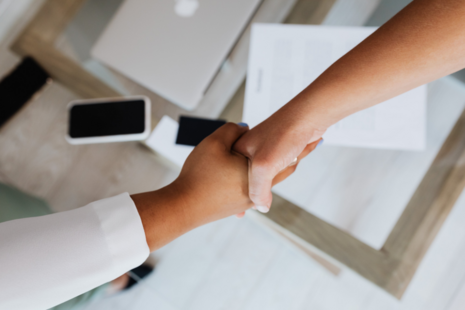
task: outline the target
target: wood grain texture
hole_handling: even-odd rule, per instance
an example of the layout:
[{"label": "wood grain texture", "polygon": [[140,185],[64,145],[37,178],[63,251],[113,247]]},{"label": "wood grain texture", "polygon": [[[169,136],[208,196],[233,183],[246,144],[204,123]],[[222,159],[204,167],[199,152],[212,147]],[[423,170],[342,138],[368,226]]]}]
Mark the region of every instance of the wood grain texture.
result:
[{"label": "wood grain texture", "polygon": [[42,41],[52,45],[69,21],[79,9],[86,0],[47,0],[42,6],[35,16],[25,28],[16,41],[17,42],[21,42],[25,37],[34,36]]},{"label": "wood grain texture", "polygon": [[64,138],[67,128],[67,103],[78,97],[58,83],[51,83],[14,118],[5,125],[0,135],[0,180],[26,192],[46,199],[56,211],[64,211],[79,207],[96,200],[123,192],[135,193],[157,189],[170,183],[177,176],[177,172],[171,170],[154,160],[151,153],[136,142],[76,146],[68,144]]},{"label": "wood grain texture", "polygon": [[[332,257],[387,291],[398,299],[402,297],[425,254],[459,196],[465,185],[465,111],[453,129],[395,227],[382,249],[378,251],[371,248],[343,232],[276,195],[270,212],[265,216],[287,232],[292,233],[297,240],[302,240]],[[298,1],[287,19],[285,23],[316,24],[321,23],[335,1]],[[221,116],[236,121],[241,112],[245,93],[245,84],[242,84]],[[309,16],[308,11],[314,12]]]},{"label": "wood grain texture", "polygon": [[[65,27],[84,1],[80,0],[47,0],[36,16],[25,29],[12,46],[13,51],[21,55],[29,55],[33,57],[58,81],[63,84],[83,98],[119,96],[117,92],[84,69],[79,64],[55,49],[55,41],[63,31]],[[236,43],[228,57],[228,65],[222,68],[218,73],[198,107],[191,112],[178,107],[167,100],[114,71],[114,76],[123,83],[131,94],[142,94],[148,96],[153,102],[152,106],[153,116],[156,121],[160,120],[163,115],[168,115],[176,120],[181,114],[203,116],[216,118],[220,114],[244,78],[246,71],[250,33],[250,24]],[[295,0],[264,0],[251,22],[281,22],[288,14]]]},{"label": "wood grain texture", "polygon": [[373,249],[352,236],[348,234],[294,205],[277,195],[273,195],[273,202],[269,213],[263,215],[284,229],[285,232],[291,233],[299,239],[312,246],[336,260],[355,271],[367,279],[381,287],[385,286],[390,276],[392,269],[396,264],[386,253]]},{"label": "wood grain texture", "polygon": [[322,0],[318,1],[306,0],[300,0],[294,5],[292,12],[288,16],[285,21],[285,23],[292,24],[321,24],[329,12],[336,1],[337,0]]},{"label": "wood grain texture", "polygon": [[317,262],[322,266],[328,271],[334,275],[339,276],[342,270],[342,267],[339,267],[337,263],[332,263],[332,259],[327,259],[321,255],[316,253],[313,248],[309,250],[308,244],[304,244],[304,245],[300,242],[296,242],[295,238],[289,237],[289,234],[281,231],[283,230],[276,230],[277,233],[285,239],[285,241],[293,245],[304,252],[307,255]]},{"label": "wood grain texture", "polygon": [[[460,118],[408,205],[405,211],[381,251],[377,251],[340,230],[281,198],[275,195],[272,210],[266,217],[309,249],[315,248],[342,263],[398,298],[402,296],[426,252],[465,185],[465,113]],[[73,147],[63,144],[61,135],[64,129],[63,114],[51,118],[49,130],[54,133],[45,145],[37,145],[31,148],[37,154],[38,162],[48,169],[42,170],[38,169],[31,180],[14,171],[27,163],[13,158],[13,153],[4,152],[0,178],[7,179],[25,189],[51,200],[52,204],[72,208],[102,197],[114,194],[126,188],[134,192],[160,186],[173,179],[176,175],[157,163],[153,162],[145,149],[136,144],[103,145],[91,148],[87,146]],[[105,97],[118,96],[117,92],[85,70],[79,64],[55,49],[53,42],[84,0],[48,0],[35,19],[31,22],[13,46],[15,52],[33,57],[58,81],[82,97]],[[244,79],[250,31],[248,28],[230,55],[229,64],[220,71],[200,106],[194,111],[185,111],[131,81],[126,79],[126,85],[132,92],[149,96],[153,102],[154,119],[158,120],[165,114],[176,119],[181,113],[214,117],[219,116],[228,99],[232,98],[221,116],[232,121],[240,121],[245,89]],[[283,20],[287,23],[318,24],[322,22],[336,0],[298,0],[285,20],[283,13],[295,2],[290,0],[285,3],[275,0],[265,0],[254,21]],[[8,163],[8,158],[19,163],[13,168]],[[62,158],[60,154],[68,152],[69,156]],[[67,174],[75,176],[75,181],[68,178]],[[48,153],[57,154],[57,157],[49,157]],[[134,177],[133,171],[138,171],[138,177]],[[95,184],[89,188],[86,184]],[[90,160],[94,165],[88,166]]]},{"label": "wood grain texture", "polygon": [[401,257],[407,247],[426,216],[442,193],[449,190],[445,185],[452,176],[453,171],[460,168],[460,159],[465,150],[465,111],[460,117],[449,135],[418,188],[415,192],[406,208],[385,244],[383,248],[392,255],[397,257]]},{"label": "wood grain texture", "polygon": [[465,112],[463,112],[432,164],[421,183],[415,192],[398,222],[391,233],[382,250],[387,252],[392,257],[397,259],[399,263],[386,288],[390,291],[396,291],[395,295],[400,298],[414,274],[423,257],[439,231],[465,186]]},{"label": "wood grain texture", "polygon": [[119,96],[119,93],[94,76],[83,68],[76,62],[72,60],[58,51],[51,45],[43,41],[38,37],[34,35],[22,36],[22,39],[15,44],[13,48],[16,53],[33,57],[49,74],[52,78],[57,80],[83,98],[106,97],[112,97]]},{"label": "wood grain texture", "polygon": [[[49,83],[38,96],[34,98],[1,129],[0,137],[0,172],[3,176],[3,181],[14,185],[20,189],[41,197],[46,197],[58,180],[66,161],[73,159],[73,155],[63,149],[64,136],[65,130],[61,129],[66,121],[65,112],[67,102],[76,98],[76,96],[57,84]],[[54,138],[57,131],[60,139]],[[49,147],[47,141],[51,142]],[[46,150],[43,145],[47,145]]]}]

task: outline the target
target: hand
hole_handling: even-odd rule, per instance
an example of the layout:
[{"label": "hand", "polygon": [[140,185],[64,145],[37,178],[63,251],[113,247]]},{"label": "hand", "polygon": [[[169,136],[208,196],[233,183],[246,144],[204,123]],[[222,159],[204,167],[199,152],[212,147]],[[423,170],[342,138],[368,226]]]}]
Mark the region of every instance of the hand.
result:
[{"label": "hand", "polygon": [[232,123],[228,123],[217,130],[211,135],[203,140],[193,151],[187,159],[178,178],[171,184],[159,190],[131,196],[139,212],[149,246],[152,252],[192,229],[212,221],[245,211],[253,205],[248,194],[248,175],[247,158],[236,152],[232,151],[232,146],[241,135],[248,131],[248,127],[242,127]]},{"label": "hand", "polygon": [[[201,203],[202,211],[202,217],[205,222],[211,222],[235,214],[242,217],[253,204],[249,197],[248,176],[248,161],[246,157],[232,150],[234,143],[242,136],[248,132],[248,126],[239,126],[229,122],[204,140],[192,153],[187,160],[179,177],[175,182],[180,186],[190,190],[185,190],[185,196],[190,197]],[[272,186],[284,180],[295,171],[299,161],[315,148],[309,145],[298,157],[298,161],[294,164],[283,169],[272,179]]]},{"label": "hand", "polygon": [[[249,195],[255,206],[261,212],[268,212],[272,201],[271,187],[279,181],[281,181],[280,176],[291,168],[293,172],[296,168],[299,161],[313,151],[322,140],[321,138],[326,129],[313,127],[307,122],[299,122],[301,115],[292,116],[292,112],[280,110],[269,118],[242,136],[236,143],[232,149],[246,156],[249,160]],[[291,167],[288,166],[293,162],[296,157],[298,161]]]},{"label": "hand", "polygon": [[123,290],[127,285],[130,279],[130,275],[129,277],[128,273],[124,273],[124,274],[110,282],[110,284],[107,290],[108,293],[110,294],[114,294]]},{"label": "hand", "polygon": [[[170,242],[181,235],[201,225],[236,214],[243,215],[245,211],[253,206],[248,194],[248,161],[246,157],[232,150],[233,144],[249,129],[232,123],[228,123],[203,140],[193,151],[187,159],[178,178],[171,184],[157,191],[133,195],[131,196],[139,212],[145,232],[149,248],[153,251]],[[272,182],[275,184],[283,180],[295,170],[295,165],[287,168],[280,172]]]},{"label": "hand", "polygon": [[190,209],[196,209],[196,214],[199,218],[200,225],[242,212],[250,208],[252,204],[248,194],[247,158],[232,150],[232,145],[249,129],[233,123],[227,123],[203,140],[194,150],[187,159],[178,178],[172,185],[178,188],[187,201]]}]

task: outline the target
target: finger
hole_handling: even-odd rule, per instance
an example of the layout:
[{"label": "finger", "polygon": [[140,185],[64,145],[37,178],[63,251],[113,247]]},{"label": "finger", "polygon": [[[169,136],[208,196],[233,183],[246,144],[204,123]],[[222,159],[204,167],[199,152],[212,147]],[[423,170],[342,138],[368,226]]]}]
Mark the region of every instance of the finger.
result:
[{"label": "finger", "polygon": [[291,166],[296,165],[301,159],[305,158],[308,154],[314,150],[320,145],[323,143],[323,138],[321,138],[309,144],[307,144],[307,145],[298,157],[296,157],[294,161],[293,161],[288,165]]},{"label": "finger", "polygon": [[258,210],[264,213],[268,212],[271,205],[272,200],[271,187],[285,179],[295,171],[298,162],[305,157],[317,147],[321,143],[322,138],[307,145],[298,157],[295,165],[288,167],[277,173],[270,169],[266,164],[262,164],[255,159],[251,164],[249,168],[249,195]]},{"label": "finger", "polygon": [[294,165],[286,167],[286,168],[281,171],[274,177],[272,182],[272,186],[274,186],[285,180],[288,177],[296,170],[298,163]]},{"label": "finger", "polygon": [[273,177],[277,173],[265,165],[256,160],[252,161],[249,160],[249,195],[257,210],[263,213],[268,212],[271,205],[272,199],[271,189]]},{"label": "finger", "polygon": [[219,128],[209,136],[209,138],[216,139],[224,144],[229,151],[232,147],[232,146],[243,134],[249,130],[248,126],[244,126],[229,122]]},{"label": "finger", "polygon": [[320,140],[315,141],[312,143],[308,144],[297,158],[297,160],[294,164],[287,167],[281,171],[273,178],[272,185],[273,186],[283,181],[288,177],[296,170],[298,163],[310,153],[318,147],[322,143],[323,139],[318,139]]},{"label": "finger", "polygon": [[297,158],[298,158],[298,162],[304,158],[310,153],[315,150],[318,146],[322,144],[323,140],[321,137],[320,139],[309,144],[308,144]]},{"label": "finger", "polygon": [[236,214],[237,219],[238,218],[243,218],[245,216],[245,212],[245,211],[238,214]]},{"label": "finger", "polygon": [[233,150],[239,153],[248,158],[252,158],[253,157],[251,153],[248,151],[250,151],[248,147],[247,147],[250,143],[250,135],[252,132],[252,130],[249,130],[249,131],[242,135],[236,142],[233,146]]}]

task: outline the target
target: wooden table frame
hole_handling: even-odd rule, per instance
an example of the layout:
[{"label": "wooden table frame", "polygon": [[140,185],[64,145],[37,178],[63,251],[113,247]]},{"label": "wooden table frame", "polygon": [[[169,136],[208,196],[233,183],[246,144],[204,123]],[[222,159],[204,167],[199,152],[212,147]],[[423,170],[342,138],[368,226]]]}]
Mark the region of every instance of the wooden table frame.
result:
[{"label": "wooden table frame", "polygon": [[[458,120],[405,209],[381,250],[375,250],[357,239],[278,196],[274,195],[271,211],[262,217],[271,225],[309,249],[316,249],[343,264],[396,297],[400,299],[405,291],[421,261],[465,186],[465,111]],[[64,55],[54,47],[55,40],[85,0],[47,0],[35,17],[12,45],[12,50],[21,55],[34,57],[50,74],[54,78],[83,97],[104,97],[119,96],[117,92],[85,70],[78,64]],[[285,22],[303,24],[320,24],[336,0],[298,0]],[[240,121],[245,87],[243,82],[222,115],[232,121]]]}]

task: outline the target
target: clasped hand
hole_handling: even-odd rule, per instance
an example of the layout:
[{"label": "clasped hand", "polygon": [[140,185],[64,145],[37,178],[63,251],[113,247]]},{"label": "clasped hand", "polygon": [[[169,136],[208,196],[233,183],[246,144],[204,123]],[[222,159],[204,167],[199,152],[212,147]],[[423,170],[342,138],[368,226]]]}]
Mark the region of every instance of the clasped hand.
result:
[{"label": "clasped hand", "polygon": [[[255,205],[249,194],[251,174],[250,165],[251,159],[234,150],[234,145],[247,134],[254,132],[246,126],[242,126],[232,123],[227,123],[202,141],[192,152],[187,159],[178,177],[174,182],[163,188],[155,191],[138,194],[131,196],[140,215],[150,250],[154,251],[196,227],[233,215],[243,216],[245,211]],[[286,166],[273,175],[267,174],[271,177],[269,188],[287,178],[296,169],[298,161],[303,158],[316,147],[316,142],[303,149],[294,165]]]},{"label": "clasped hand", "polygon": [[[246,126],[242,126],[232,123],[227,123],[201,142],[194,150],[185,162],[180,175],[173,185],[177,186],[180,192],[184,192],[184,197],[189,197],[194,201],[189,205],[201,204],[204,223],[216,220],[235,214],[242,218],[248,208],[256,207],[248,190],[255,188],[249,186],[250,179],[255,177],[251,168],[255,168],[256,164],[252,163],[249,154],[240,153],[234,149],[235,144],[248,134],[252,133],[255,129],[251,130]],[[289,165],[289,163],[277,171],[265,172],[263,176],[269,177],[262,182],[268,182],[267,194],[271,195],[271,187],[285,179],[294,172],[299,161],[310,153],[316,147],[319,140],[306,146],[299,153],[296,161]]]}]

